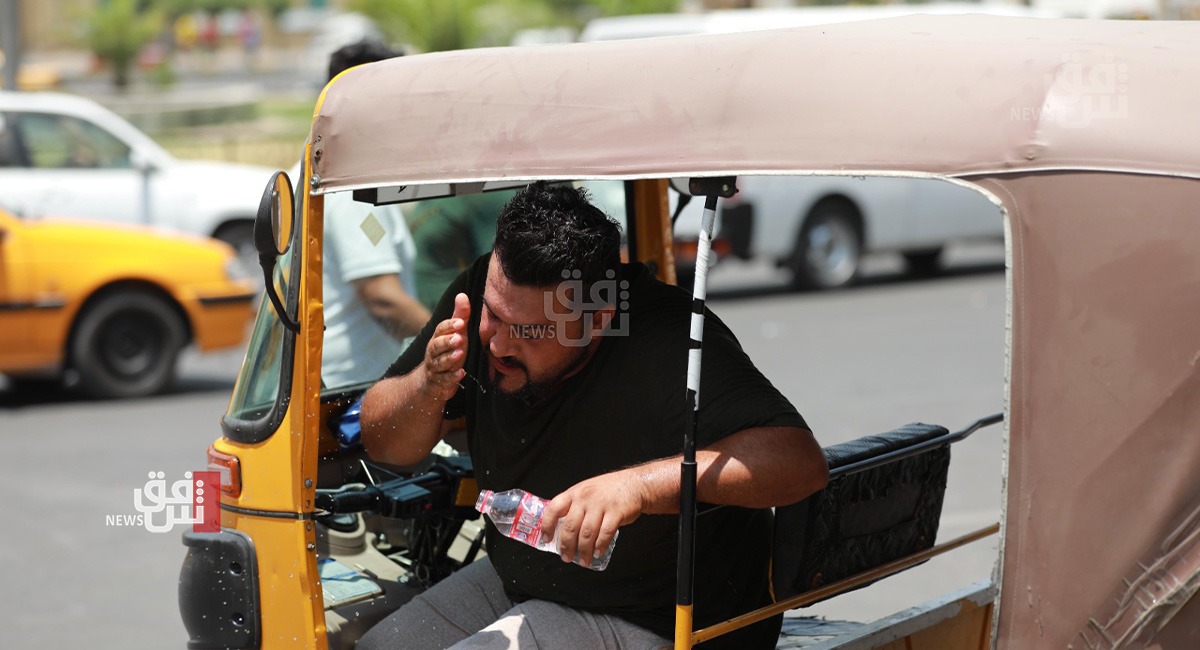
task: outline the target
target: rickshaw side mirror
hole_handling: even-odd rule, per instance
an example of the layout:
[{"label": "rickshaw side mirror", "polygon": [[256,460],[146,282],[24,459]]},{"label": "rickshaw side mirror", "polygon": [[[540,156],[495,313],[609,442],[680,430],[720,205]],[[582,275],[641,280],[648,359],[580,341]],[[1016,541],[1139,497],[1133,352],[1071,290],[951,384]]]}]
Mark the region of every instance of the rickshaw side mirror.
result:
[{"label": "rickshaw side mirror", "polygon": [[294,224],[293,201],[293,187],[289,178],[285,172],[280,171],[275,173],[267,185],[262,196],[254,224],[254,243],[259,256],[259,262],[264,274],[264,289],[275,308],[276,313],[285,327],[294,332],[299,332],[299,324],[289,316],[279,295],[272,278],[277,258],[287,252],[290,246]]},{"label": "rickshaw side mirror", "polygon": [[257,213],[254,228],[254,242],[261,261],[265,262],[270,258],[270,264],[274,265],[274,258],[286,253],[291,239],[293,223],[293,187],[286,173],[279,171],[274,174],[264,190]]}]

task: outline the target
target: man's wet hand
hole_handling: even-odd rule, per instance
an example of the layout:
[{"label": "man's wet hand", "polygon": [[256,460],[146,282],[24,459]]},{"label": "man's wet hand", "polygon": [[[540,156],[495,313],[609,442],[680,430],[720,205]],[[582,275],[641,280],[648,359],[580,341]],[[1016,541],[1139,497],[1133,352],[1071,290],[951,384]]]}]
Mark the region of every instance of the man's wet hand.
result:
[{"label": "man's wet hand", "polygon": [[618,471],[589,479],[577,484],[556,497],[546,506],[541,519],[543,538],[552,539],[557,526],[560,552],[563,562],[571,562],[578,555],[583,566],[589,566],[594,558],[602,556],[612,542],[619,527],[630,524],[642,514],[645,497],[641,482],[637,476],[626,471]]},{"label": "man's wet hand", "polygon": [[466,325],[470,315],[470,304],[467,295],[459,292],[456,296],[452,316],[437,325],[427,347],[423,367],[426,393],[440,401],[449,400],[458,390],[460,381],[466,374],[464,367],[467,351],[467,340]]}]

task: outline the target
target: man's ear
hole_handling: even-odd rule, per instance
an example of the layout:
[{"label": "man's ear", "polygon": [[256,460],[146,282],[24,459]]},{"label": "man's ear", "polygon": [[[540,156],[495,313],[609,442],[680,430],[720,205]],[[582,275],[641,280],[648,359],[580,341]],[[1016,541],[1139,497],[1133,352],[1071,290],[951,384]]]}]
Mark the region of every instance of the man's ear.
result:
[{"label": "man's ear", "polygon": [[614,305],[610,304],[606,304],[604,308],[593,313],[591,320],[591,329],[593,336],[601,336],[613,321],[616,316],[616,309]]}]

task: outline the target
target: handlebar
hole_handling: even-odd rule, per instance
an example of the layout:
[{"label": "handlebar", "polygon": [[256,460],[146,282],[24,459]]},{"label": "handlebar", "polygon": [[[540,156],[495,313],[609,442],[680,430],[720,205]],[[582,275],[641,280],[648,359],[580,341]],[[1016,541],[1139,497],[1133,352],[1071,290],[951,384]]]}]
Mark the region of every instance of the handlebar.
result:
[{"label": "handlebar", "polygon": [[330,514],[373,512],[389,518],[408,519],[424,514],[452,513],[465,518],[478,517],[473,508],[459,505],[455,499],[463,489],[474,491],[473,470],[469,456],[451,457],[433,456],[433,464],[428,471],[408,478],[398,478],[360,489],[316,490],[315,507]]},{"label": "handlebar", "polygon": [[383,494],[376,486],[369,486],[361,489],[346,489],[331,490],[317,489],[315,499],[315,505],[318,510],[322,510],[332,514],[338,514],[375,511]]}]

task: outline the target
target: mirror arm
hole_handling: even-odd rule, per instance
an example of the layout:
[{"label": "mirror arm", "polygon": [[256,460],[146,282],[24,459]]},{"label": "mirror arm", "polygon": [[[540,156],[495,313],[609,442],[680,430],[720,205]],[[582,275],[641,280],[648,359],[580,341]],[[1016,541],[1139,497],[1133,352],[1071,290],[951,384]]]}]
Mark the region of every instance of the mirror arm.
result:
[{"label": "mirror arm", "polygon": [[260,255],[259,260],[264,276],[264,290],[275,308],[277,316],[285,328],[297,334],[299,333],[299,322],[292,320],[285,308],[277,292],[272,278],[275,262],[274,256]]}]

